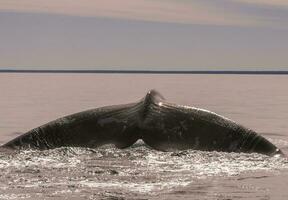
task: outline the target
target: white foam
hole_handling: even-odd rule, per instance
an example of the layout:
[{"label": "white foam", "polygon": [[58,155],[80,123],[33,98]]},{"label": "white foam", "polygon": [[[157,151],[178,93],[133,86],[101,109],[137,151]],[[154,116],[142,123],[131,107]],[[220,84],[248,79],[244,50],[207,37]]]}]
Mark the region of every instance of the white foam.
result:
[{"label": "white foam", "polygon": [[[271,173],[277,172],[280,170],[288,169],[288,160],[284,158],[269,157],[264,155],[255,154],[212,152],[191,151],[173,152],[163,152],[152,150],[141,144],[136,144],[134,147],[122,150],[110,146],[106,146],[98,149],[74,148],[65,148],[43,151],[24,151],[13,156],[3,155],[0,158],[0,167],[1,171],[0,182],[0,193],[8,196],[21,188],[21,191],[38,191],[40,187],[45,190],[46,188],[58,195],[64,195],[70,191],[76,192],[86,188],[92,188],[93,190],[118,191],[125,193],[133,192],[138,193],[147,193],[151,194],[170,191],[180,187],[184,187],[200,179],[205,179],[213,177],[226,177],[239,175],[246,173],[263,171]],[[66,187],[74,189],[69,191]]]}]

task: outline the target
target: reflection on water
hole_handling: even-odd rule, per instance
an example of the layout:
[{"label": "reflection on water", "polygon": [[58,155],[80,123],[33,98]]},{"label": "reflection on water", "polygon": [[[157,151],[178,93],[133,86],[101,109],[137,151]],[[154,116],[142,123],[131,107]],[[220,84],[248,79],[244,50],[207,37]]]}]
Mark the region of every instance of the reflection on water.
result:
[{"label": "reflection on water", "polygon": [[[57,149],[41,151],[29,150],[18,152],[2,152],[0,159],[0,167],[1,171],[0,182],[0,199],[15,199],[60,198],[71,197],[108,198],[110,194],[127,198],[132,196],[141,198],[143,196],[151,198],[161,195],[168,197],[192,195],[200,198],[204,196],[209,199],[213,199],[229,192],[235,193],[235,185],[224,185],[219,182],[215,184],[215,178],[222,179],[243,180],[247,178],[265,178],[280,171],[288,168],[288,160],[284,158],[268,157],[264,155],[254,154],[192,151],[194,150],[174,152],[162,152],[151,149],[140,141],[130,148],[121,150],[109,145],[97,149],[77,148],[71,148],[65,147]],[[250,196],[255,197],[264,193],[259,189],[251,187],[249,190]],[[238,189],[245,193],[246,188]]]}]

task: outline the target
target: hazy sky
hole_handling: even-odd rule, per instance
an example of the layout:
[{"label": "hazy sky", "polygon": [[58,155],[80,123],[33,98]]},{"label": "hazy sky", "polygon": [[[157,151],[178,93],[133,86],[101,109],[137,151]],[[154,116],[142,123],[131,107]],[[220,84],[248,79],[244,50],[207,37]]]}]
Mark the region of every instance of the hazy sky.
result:
[{"label": "hazy sky", "polygon": [[80,68],[153,69],[281,69],[288,69],[288,0],[121,0],[77,0],[0,0],[0,67],[13,67]]}]

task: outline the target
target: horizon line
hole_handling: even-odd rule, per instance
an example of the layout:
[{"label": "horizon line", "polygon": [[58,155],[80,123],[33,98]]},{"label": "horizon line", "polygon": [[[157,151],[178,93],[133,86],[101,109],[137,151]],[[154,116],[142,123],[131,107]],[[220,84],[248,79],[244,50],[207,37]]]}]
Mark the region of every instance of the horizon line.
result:
[{"label": "horizon line", "polygon": [[258,75],[256,74],[263,75],[288,75],[288,70],[91,70],[87,69],[83,70],[59,69],[60,70],[54,69],[4,69],[0,69],[0,73],[83,73],[93,73],[106,74],[104,73],[111,74],[247,74]]}]

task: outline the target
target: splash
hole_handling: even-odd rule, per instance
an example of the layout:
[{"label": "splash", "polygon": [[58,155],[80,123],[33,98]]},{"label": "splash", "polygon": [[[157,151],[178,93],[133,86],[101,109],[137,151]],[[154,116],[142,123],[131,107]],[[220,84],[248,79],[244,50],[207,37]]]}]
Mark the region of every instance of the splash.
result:
[{"label": "splash", "polygon": [[109,145],[97,149],[81,148],[72,148],[68,147],[42,151],[37,151],[33,150],[23,151],[14,154],[0,153],[0,167],[1,171],[0,182],[0,198],[9,199],[25,199],[29,197],[38,198],[47,198],[66,197],[66,195],[78,197],[88,193],[91,195],[104,195],[111,193],[117,193],[122,195],[141,194],[145,194],[149,193],[150,195],[170,192],[188,186],[197,181],[212,178],[231,177],[247,173],[266,171],[264,172],[275,173],[288,168],[288,160],[280,157],[269,157],[264,155],[256,154],[213,152],[192,151],[194,150],[174,152],[162,152],[151,149],[144,144],[139,142],[130,148],[121,150]]}]

